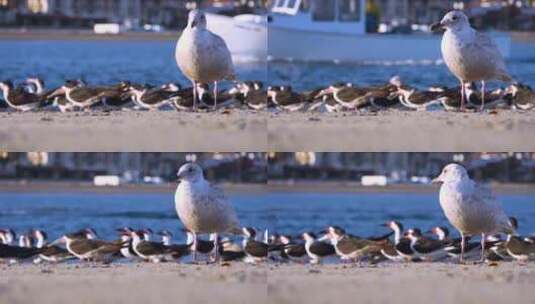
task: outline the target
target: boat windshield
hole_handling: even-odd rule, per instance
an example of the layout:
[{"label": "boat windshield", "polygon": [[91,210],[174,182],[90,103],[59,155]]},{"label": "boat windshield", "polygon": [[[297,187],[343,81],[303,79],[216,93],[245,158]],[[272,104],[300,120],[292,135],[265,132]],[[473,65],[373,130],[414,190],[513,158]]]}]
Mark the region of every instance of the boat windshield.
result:
[{"label": "boat windshield", "polygon": [[312,19],[315,21],[333,21],[337,20],[341,22],[355,22],[360,21],[361,7],[360,0],[302,0],[301,11],[308,11],[309,7],[312,12]]},{"label": "boat windshield", "polygon": [[335,0],[322,0],[320,1],[313,1],[312,4],[312,17],[314,21],[334,21],[336,17],[335,6]]},{"label": "boat windshield", "polygon": [[296,14],[299,9],[302,0],[275,0],[273,4],[272,11],[274,12],[290,14]]},{"label": "boat windshield", "polygon": [[342,22],[345,22],[360,21],[360,4],[359,0],[338,0],[338,12],[339,10],[338,20]]}]

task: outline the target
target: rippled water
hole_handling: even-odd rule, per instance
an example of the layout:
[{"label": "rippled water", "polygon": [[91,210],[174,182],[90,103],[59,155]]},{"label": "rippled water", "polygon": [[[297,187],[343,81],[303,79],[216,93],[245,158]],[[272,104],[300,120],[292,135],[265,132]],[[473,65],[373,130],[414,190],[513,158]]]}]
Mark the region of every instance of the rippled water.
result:
[{"label": "rippled water", "polygon": [[[82,78],[92,84],[108,84],[118,82],[122,80],[129,80],[133,82],[157,84],[177,81],[183,84],[189,83],[179,71],[174,59],[175,43],[168,41],[29,41],[10,41],[2,40],[0,44],[0,79],[22,80],[31,75],[37,75],[43,77],[49,86],[59,86],[66,79],[73,79]],[[236,65],[236,71],[240,79],[256,79],[266,81],[266,70],[265,63],[241,63]]]},{"label": "rippled water", "polygon": [[[114,83],[124,79],[136,82],[157,84],[176,80],[186,85],[187,81],[179,72],[174,60],[175,43],[171,41],[13,41],[2,40],[0,44],[0,79],[22,80],[30,75],[41,75],[50,86],[59,86],[65,79],[82,78],[91,83],[102,84]],[[236,63],[237,73],[240,79],[267,81],[270,84],[290,84],[298,90],[310,89],[338,81],[348,81],[365,85],[383,83],[394,75],[399,75],[408,83],[422,87],[434,84],[457,85],[456,79],[451,75],[443,64],[430,63],[426,64],[396,63],[386,62],[379,64],[291,63],[284,62],[250,63]],[[523,82],[535,86],[535,43],[514,43],[512,54],[514,58],[508,62],[508,68],[513,76]]]},{"label": "rippled water", "polygon": [[[375,235],[387,232],[379,224],[391,219],[399,220],[407,227],[416,226],[426,230],[432,226],[447,224],[439,206],[437,194],[415,194],[399,193],[395,194],[359,193],[266,193],[264,194],[229,194],[230,200],[235,207],[242,224],[284,233],[296,234],[307,230],[318,231],[329,225],[339,225],[359,235]],[[11,227],[18,231],[26,231],[34,226],[44,229],[54,238],[62,233],[90,226],[95,228],[102,237],[110,239],[115,237],[117,227],[130,226],[137,228],[149,227],[156,231],[164,228],[175,232],[177,240],[184,237],[179,231],[181,225],[176,216],[172,194],[104,194],[44,193],[40,194],[2,193],[0,197],[0,227]],[[516,216],[520,222],[520,232],[524,234],[535,233],[535,197],[526,195],[502,195],[500,197],[508,214]]]}]

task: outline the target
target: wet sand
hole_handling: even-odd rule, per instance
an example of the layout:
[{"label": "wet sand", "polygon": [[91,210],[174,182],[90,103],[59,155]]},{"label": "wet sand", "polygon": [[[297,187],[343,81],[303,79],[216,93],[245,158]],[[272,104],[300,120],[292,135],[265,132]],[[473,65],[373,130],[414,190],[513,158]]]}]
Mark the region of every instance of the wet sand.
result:
[{"label": "wet sand", "polygon": [[267,147],[266,134],[266,115],[248,110],[231,110],[209,113],[199,113],[164,111],[98,111],[78,113],[40,112],[16,113],[0,113],[0,150],[19,151],[106,152],[181,152],[211,152],[215,151],[232,152],[265,151]]},{"label": "wet sand", "polygon": [[266,265],[254,266],[237,263],[226,267],[209,265],[143,264],[132,265],[124,264],[112,265],[107,268],[70,265],[48,266],[19,265],[11,266],[0,266],[0,299],[5,303],[72,303],[74,298],[79,303],[91,303],[108,302],[129,304],[163,302],[200,303],[215,302],[219,304],[234,303],[405,303],[450,303],[454,304],[471,303],[534,303],[535,263],[524,266],[514,263],[504,263],[494,267],[486,265],[462,265],[437,263],[403,264],[382,264],[375,268],[338,265],[311,266],[307,265]]},{"label": "wet sand", "polygon": [[268,143],[271,151],[316,151],[329,152],[350,151],[373,152],[463,152],[502,151],[506,152],[535,150],[535,112],[503,111],[480,113],[428,112],[385,110],[374,113],[304,113],[300,112],[271,114],[268,118]]}]

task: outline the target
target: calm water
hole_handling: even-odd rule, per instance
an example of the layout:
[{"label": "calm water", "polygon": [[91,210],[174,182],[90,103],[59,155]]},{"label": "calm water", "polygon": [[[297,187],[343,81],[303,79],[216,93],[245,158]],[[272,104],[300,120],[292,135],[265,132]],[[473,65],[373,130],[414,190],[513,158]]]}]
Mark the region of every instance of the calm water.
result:
[{"label": "calm water", "polygon": [[[242,224],[284,233],[296,234],[307,230],[318,231],[328,225],[334,224],[342,226],[359,235],[374,235],[387,232],[379,224],[391,219],[400,220],[407,227],[415,226],[425,229],[438,224],[442,225],[446,223],[438,204],[438,196],[434,194],[359,194],[341,193],[337,194],[301,193],[269,193],[253,195],[237,194],[230,195],[230,199],[235,207]],[[25,231],[33,227],[45,228],[54,239],[62,232],[73,231],[83,227],[92,226],[105,238],[113,238],[117,227],[130,226],[137,228],[149,227],[156,231],[164,228],[175,232],[177,239],[182,239],[182,234],[178,232],[181,225],[176,217],[172,194],[65,194],[49,193],[37,194],[4,193],[0,195],[0,227],[11,227],[18,231]],[[503,203],[507,213],[516,216],[520,222],[520,230],[522,234],[535,233],[535,196],[517,195],[504,195],[499,197]]]},{"label": "calm water", "polygon": [[[175,42],[119,41],[10,41],[2,40],[0,44],[0,79],[20,80],[32,75],[42,76],[50,86],[59,86],[65,79],[82,78],[91,83],[111,83],[127,79],[135,82],[156,84],[173,81],[187,82],[178,70],[174,61]],[[257,80],[266,81],[270,84],[290,84],[298,90],[310,89],[338,81],[349,81],[365,85],[383,83],[394,75],[400,75],[406,82],[422,87],[435,84],[457,85],[455,78],[449,73],[444,65],[432,63],[427,65],[415,64],[355,64],[299,63],[269,62],[269,64],[261,63],[237,63],[236,69],[240,79]],[[512,52],[515,59],[508,62],[508,67],[513,76],[525,83],[535,86],[535,44],[523,43],[514,43]]]},{"label": "calm water", "polygon": [[[59,86],[66,79],[73,79],[82,78],[92,84],[108,84],[124,80],[129,80],[135,82],[157,84],[171,82],[189,83],[179,71],[174,59],[175,47],[175,42],[117,41],[9,41],[1,40],[0,45],[0,79],[22,80],[31,75],[37,75],[43,77],[49,86]],[[236,71],[240,79],[256,79],[266,81],[266,64],[254,63],[236,64]]]}]

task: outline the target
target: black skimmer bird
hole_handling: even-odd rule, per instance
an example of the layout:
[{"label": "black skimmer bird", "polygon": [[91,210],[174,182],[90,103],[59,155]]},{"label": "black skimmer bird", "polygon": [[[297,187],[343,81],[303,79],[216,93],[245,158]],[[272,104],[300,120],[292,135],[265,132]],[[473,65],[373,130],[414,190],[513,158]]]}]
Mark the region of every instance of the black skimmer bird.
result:
[{"label": "black skimmer bird", "polygon": [[227,107],[234,103],[238,94],[233,91],[235,90],[227,91],[219,91],[216,99],[212,93],[211,93],[208,85],[200,83],[198,85],[198,94],[199,100],[202,106],[215,110],[221,108]]},{"label": "black skimmer bird", "polygon": [[[461,238],[451,239],[449,237],[449,229],[446,227],[442,227],[438,226],[430,229],[430,233],[436,235],[438,240],[443,242],[445,245],[444,249],[450,257],[459,258],[462,250],[461,245]],[[471,242],[469,237],[465,241],[465,257],[468,258],[475,257],[480,254],[481,245],[479,243]]]},{"label": "black skimmer bird", "polygon": [[336,254],[340,257],[342,261],[356,261],[360,262],[363,257],[374,257],[380,255],[383,248],[383,243],[387,242],[388,237],[393,233],[389,233],[386,237],[376,238],[373,240],[354,236],[346,233],[346,232],[343,228],[336,226],[329,226],[326,231],[325,238],[329,239],[336,251]]},{"label": "black skimmer bird", "polygon": [[359,109],[370,105],[370,98],[369,91],[365,88],[354,87],[352,83],[338,83],[332,85],[324,91],[324,93],[331,94],[336,102],[337,102],[346,109]]},{"label": "black skimmer bird", "polygon": [[213,235],[210,236],[211,240],[207,241],[208,240],[197,239],[197,243],[195,248],[194,243],[195,238],[193,233],[187,229],[183,229],[183,230],[186,234],[187,238],[186,243],[189,244],[191,253],[200,254],[201,257],[205,257],[213,254],[215,249],[215,244]]},{"label": "black skimmer bird", "polygon": [[134,230],[132,228],[128,227],[118,228],[117,231],[119,234],[121,241],[126,244],[125,246],[120,249],[120,252],[122,256],[123,257],[130,260],[134,260],[140,257],[136,254],[136,253],[133,248],[132,242],[132,238],[131,234]]},{"label": "black skimmer bird", "polygon": [[507,240],[504,246],[508,254],[512,257],[518,261],[522,262],[526,262],[531,260],[535,260],[535,243],[531,241],[528,241],[524,238],[510,234],[507,236]]},{"label": "black skimmer bird", "polygon": [[267,95],[273,103],[279,108],[291,112],[303,110],[306,104],[305,96],[296,92],[294,92],[290,86],[270,86],[267,91]]},{"label": "black skimmer bird", "polygon": [[439,106],[441,103],[441,99],[444,95],[444,92],[438,91],[419,91],[415,88],[407,86],[399,86],[398,89],[398,93],[401,104],[407,108],[421,111],[430,109],[434,106]]},{"label": "black skimmer bird", "polygon": [[32,258],[40,254],[44,250],[40,248],[15,246],[12,245],[0,244],[0,260],[16,261],[24,260]]},{"label": "black skimmer bird", "polygon": [[266,108],[268,103],[268,96],[267,91],[263,89],[263,83],[259,81],[245,81],[245,82],[237,84],[236,89],[242,96],[237,98],[239,99],[250,108],[256,110],[262,110]]},{"label": "black skimmer bird", "polygon": [[172,260],[174,252],[170,247],[158,242],[148,241],[144,240],[144,231],[131,231],[132,243],[132,247],[135,253],[140,257],[146,261],[149,261],[154,263],[158,263],[170,260]]},{"label": "black skimmer bird", "polygon": [[128,83],[121,83],[115,86],[107,87],[90,87],[81,83],[82,82],[74,80],[69,80],[62,86],[66,99],[76,107],[82,109],[92,106],[99,103],[104,102],[108,99],[119,99],[123,98],[123,94],[126,93]]},{"label": "black skimmer bird", "polygon": [[305,242],[305,248],[308,256],[309,256],[311,264],[320,264],[322,259],[336,254],[334,246],[326,242],[317,240],[317,238],[315,234],[311,232],[306,232],[302,234],[302,238]]},{"label": "black skimmer bird", "polygon": [[91,261],[109,263],[115,258],[122,248],[128,245],[120,241],[108,242],[106,241],[88,238],[92,233],[88,230],[83,230],[78,232],[65,235],[52,243],[51,246],[59,244],[65,244],[66,248],[70,254],[83,261]]},{"label": "black skimmer bird", "polygon": [[39,108],[44,105],[46,100],[46,96],[42,95],[31,93],[27,91],[22,88],[14,88],[13,83],[8,80],[6,81],[0,82],[0,89],[3,92],[6,103],[12,108],[18,111],[28,111]]},{"label": "black skimmer bird", "polygon": [[227,238],[221,240],[219,249],[220,251],[221,261],[226,262],[241,260],[243,260],[246,256],[246,255],[242,247],[231,240]]},{"label": "black skimmer bird", "polygon": [[535,91],[529,86],[520,83],[518,84],[514,84],[506,88],[505,93],[506,95],[506,99],[509,99],[514,107],[521,110],[529,110],[535,108]]},{"label": "black skimmer bird", "polygon": [[[508,102],[505,97],[506,93],[503,89],[498,89],[486,94],[484,92],[480,93],[477,90],[477,86],[474,82],[470,84],[467,84],[465,89],[467,102],[470,107],[477,109],[481,111],[498,107],[501,105],[509,106]],[[485,96],[482,95],[485,94]],[[485,100],[485,102],[482,101]]]},{"label": "black skimmer bird", "polygon": [[38,263],[41,261],[45,261],[48,262],[57,263],[74,258],[74,256],[69,253],[65,248],[58,246],[51,245],[47,245],[47,235],[44,231],[37,229],[33,229],[32,234],[36,241],[36,248],[41,248],[43,249],[38,258],[33,262]]},{"label": "black skimmer bird", "polygon": [[430,238],[424,237],[421,232],[419,228],[410,229],[406,232],[406,236],[410,239],[410,247],[415,254],[415,256],[422,259],[422,260],[431,261],[439,260],[445,258],[448,254],[445,249],[445,243],[442,241]]},{"label": "black skimmer bird", "polygon": [[394,232],[394,243],[386,243],[381,250],[381,253],[388,259],[395,262],[408,261],[412,260],[414,253],[410,247],[410,240],[404,236],[403,226],[400,222],[394,221],[389,221],[381,225],[389,228]]},{"label": "black skimmer bird", "polygon": [[169,247],[172,252],[172,256],[174,259],[178,259],[183,257],[189,255],[190,253],[191,244],[172,244],[172,236],[173,236],[171,232],[167,230],[163,230],[159,232],[159,234],[162,238],[162,242],[165,246]]},{"label": "black skimmer bird", "polygon": [[281,235],[279,238],[280,243],[284,246],[281,252],[281,257],[285,259],[296,262],[301,263],[305,263],[306,259],[308,259],[308,255],[304,243],[300,242],[299,243],[294,241],[291,236],[285,235]]},{"label": "black skimmer bird", "polygon": [[267,243],[256,240],[257,234],[256,230],[251,227],[243,227],[243,237],[244,235],[243,244],[243,249],[246,255],[247,256],[245,260],[246,262],[255,264],[264,261],[268,258],[269,252],[269,246]]},{"label": "black skimmer bird", "polygon": [[168,89],[156,88],[152,86],[148,85],[143,86],[135,85],[131,85],[128,90],[134,101],[136,105],[143,109],[154,110],[159,109],[165,106],[170,105],[175,102],[178,98],[180,91],[173,91]]}]

